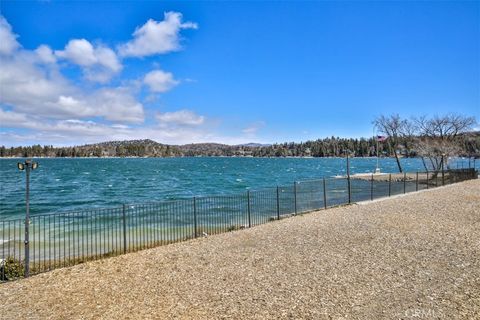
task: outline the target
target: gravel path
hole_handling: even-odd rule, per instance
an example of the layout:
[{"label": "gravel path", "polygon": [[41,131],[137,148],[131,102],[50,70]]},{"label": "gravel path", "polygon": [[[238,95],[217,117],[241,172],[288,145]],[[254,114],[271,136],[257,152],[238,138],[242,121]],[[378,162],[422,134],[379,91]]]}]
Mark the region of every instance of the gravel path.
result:
[{"label": "gravel path", "polygon": [[143,251],[54,271],[18,281],[0,285],[0,319],[166,319],[171,318],[194,319],[278,319],[480,319],[480,179],[422,192],[371,203],[326,210],[282,220],[253,228]]}]

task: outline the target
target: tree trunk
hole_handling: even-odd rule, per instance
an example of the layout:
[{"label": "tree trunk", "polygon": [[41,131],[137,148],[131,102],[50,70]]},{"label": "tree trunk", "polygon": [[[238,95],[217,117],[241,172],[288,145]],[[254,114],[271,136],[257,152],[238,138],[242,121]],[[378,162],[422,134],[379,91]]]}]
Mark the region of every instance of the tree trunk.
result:
[{"label": "tree trunk", "polygon": [[426,164],[425,159],[424,157],[421,157],[423,165],[425,169],[425,171],[428,171],[428,168]]},{"label": "tree trunk", "polygon": [[400,160],[396,151],[396,149],[395,147],[394,153],[396,160],[399,171],[401,173],[403,172],[402,167],[400,161]]}]

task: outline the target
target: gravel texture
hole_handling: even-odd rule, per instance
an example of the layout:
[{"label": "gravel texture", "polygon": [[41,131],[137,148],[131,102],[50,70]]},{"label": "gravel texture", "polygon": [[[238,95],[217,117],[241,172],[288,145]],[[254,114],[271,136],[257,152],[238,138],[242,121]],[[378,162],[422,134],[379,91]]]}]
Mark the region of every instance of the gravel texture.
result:
[{"label": "gravel texture", "polygon": [[326,210],[273,222],[253,228],[161,247],[57,270],[0,286],[0,319],[167,319],[171,318],[192,319],[433,319],[480,319],[480,179],[381,201]]}]

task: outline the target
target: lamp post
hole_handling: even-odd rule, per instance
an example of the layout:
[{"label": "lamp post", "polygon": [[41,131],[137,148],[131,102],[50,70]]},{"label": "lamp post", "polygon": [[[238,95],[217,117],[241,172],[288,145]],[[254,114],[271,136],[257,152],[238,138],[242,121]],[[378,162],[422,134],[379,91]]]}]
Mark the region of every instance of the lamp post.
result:
[{"label": "lamp post", "polygon": [[26,159],[24,163],[19,162],[17,165],[18,169],[22,171],[25,170],[26,172],[26,206],[25,229],[25,263],[24,276],[27,277],[29,276],[29,235],[30,213],[29,203],[30,189],[29,191],[30,183],[29,181],[30,177],[30,170],[34,170],[38,168],[38,163],[34,162],[30,159]]}]

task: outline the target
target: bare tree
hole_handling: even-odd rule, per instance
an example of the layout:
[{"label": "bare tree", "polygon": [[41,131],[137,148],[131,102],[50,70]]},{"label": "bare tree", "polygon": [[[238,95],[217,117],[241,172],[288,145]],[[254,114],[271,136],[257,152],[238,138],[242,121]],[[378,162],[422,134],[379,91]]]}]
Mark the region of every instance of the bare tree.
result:
[{"label": "bare tree", "polygon": [[379,132],[387,136],[387,142],[389,146],[393,152],[398,166],[399,172],[403,172],[402,166],[400,161],[399,156],[397,151],[402,140],[406,135],[410,134],[409,128],[409,124],[407,120],[403,119],[397,114],[392,115],[388,116],[381,115],[372,122]]},{"label": "bare tree", "polygon": [[418,155],[422,157],[425,167],[429,163],[434,172],[438,172],[448,165],[448,158],[454,156],[459,155],[462,151],[462,143],[460,136],[471,130],[476,123],[475,118],[456,114],[449,114],[442,116],[435,116],[431,118],[424,116],[412,119],[417,133],[417,137],[415,145]]}]

